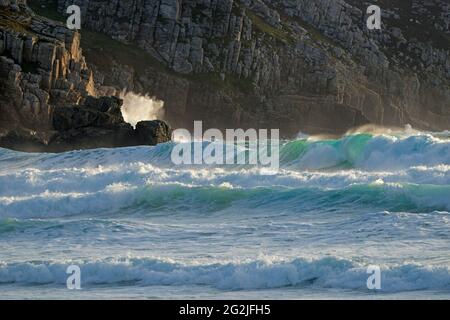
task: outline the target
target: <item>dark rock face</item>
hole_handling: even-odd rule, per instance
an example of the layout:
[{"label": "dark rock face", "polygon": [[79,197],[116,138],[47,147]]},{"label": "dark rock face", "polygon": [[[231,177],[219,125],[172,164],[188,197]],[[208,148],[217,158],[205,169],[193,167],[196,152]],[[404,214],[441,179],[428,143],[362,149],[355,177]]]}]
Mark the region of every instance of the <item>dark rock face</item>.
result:
[{"label": "dark rock face", "polygon": [[170,137],[172,136],[172,129],[168,126],[166,122],[157,120],[155,121],[142,121],[136,124],[136,132],[138,136],[138,141],[143,144],[148,144],[155,145],[166,142],[170,141]]},{"label": "dark rock face", "polygon": [[[79,149],[106,148],[122,147],[127,146],[136,146],[140,144],[136,138],[136,134],[132,127],[128,124],[122,124],[112,128],[90,127],[85,127],[58,132],[54,137],[49,144],[42,148],[37,147],[35,151],[39,151],[43,150],[53,152],[61,152]],[[148,139],[147,142],[151,142]]]},{"label": "dark rock face", "polygon": [[0,147],[29,151],[56,152],[86,148],[133,146],[138,145],[150,145],[171,140],[170,129],[163,131],[154,130],[155,136],[150,136],[151,130],[146,137],[124,121],[121,111],[123,101],[115,97],[98,97],[93,75],[86,63],[80,47],[80,33],[66,29],[63,25],[37,16],[26,6],[25,1],[0,1]]},{"label": "dark rock face", "polygon": [[55,130],[60,131],[90,127],[113,128],[124,123],[120,108],[123,102],[119,99],[114,97],[103,97],[96,99],[92,97],[88,97],[83,105],[78,105],[70,107],[60,106],[55,107],[53,114],[53,126]]},{"label": "dark rock face", "polygon": [[160,120],[139,122],[134,130],[130,124],[124,122],[120,109],[122,105],[123,101],[115,97],[102,97],[98,98],[88,97],[83,105],[79,106],[65,107],[56,107],[53,116],[54,127],[58,132],[49,145],[49,148],[58,151],[66,151],[74,148],[79,149],[89,148],[112,147],[147,145],[151,146],[170,141],[172,134],[172,130],[166,122]]},{"label": "dark rock face", "polygon": [[41,131],[35,131],[17,126],[0,132],[0,145],[8,148],[33,152],[62,152],[77,149],[104,148],[145,145],[151,146],[171,140],[172,131],[168,124],[163,121],[144,121],[138,123],[135,130],[130,124],[124,122],[120,109],[123,100],[113,97],[105,97],[97,98],[89,97],[84,105],[80,105],[65,107],[55,107],[53,114],[53,130]]}]

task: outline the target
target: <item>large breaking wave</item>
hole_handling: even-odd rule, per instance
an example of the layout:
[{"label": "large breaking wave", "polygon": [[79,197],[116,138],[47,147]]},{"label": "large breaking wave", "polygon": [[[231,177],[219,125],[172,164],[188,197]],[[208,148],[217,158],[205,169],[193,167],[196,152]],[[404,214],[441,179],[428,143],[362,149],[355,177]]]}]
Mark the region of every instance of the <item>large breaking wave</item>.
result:
[{"label": "large breaking wave", "polygon": [[[395,170],[418,166],[450,165],[450,135],[442,134],[421,134],[409,136],[405,135],[385,135],[357,134],[343,137],[339,139],[317,139],[313,137],[282,142],[280,153],[282,167],[286,169],[316,170],[350,168],[357,168],[365,170]],[[62,154],[29,154],[12,151],[0,148],[0,160],[2,164],[2,171],[34,165],[38,168],[55,168],[88,167],[139,161],[164,166],[173,166],[171,159],[171,154],[174,143],[168,143],[149,148],[141,147],[136,148],[102,149],[69,152]],[[211,143],[203,142],[204,148]]]},{"label": "large breaking wave", "polygon": [[186,204],[192,209],[216,211],[232,207],[278,206],[291,212],[341,206],[346,207],[351,204],[392,211],[430,212],[435,211],[450,211],[450,139],[445,135],[420,134],[408,136],[357,134],[334,140],[302,139],[284,142],[280,150],[281,170],[274,172],[267,168],[247,165],[230,167],[224,166],[173,166],[170,157],[174,143],[163,144],[155,147],[145,147],[76,151],[60,154],[29,154],[0,149],[0,218],[29,218],[84,214],[99,214],[123,212],[131,208],[145,208],[149,211],[175,209]]}]

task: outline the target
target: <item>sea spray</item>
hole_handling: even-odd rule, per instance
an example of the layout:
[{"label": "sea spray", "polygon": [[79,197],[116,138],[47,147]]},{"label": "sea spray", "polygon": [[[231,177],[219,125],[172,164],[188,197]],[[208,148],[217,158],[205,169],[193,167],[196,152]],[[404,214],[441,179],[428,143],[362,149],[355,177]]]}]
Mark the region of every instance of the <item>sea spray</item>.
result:
[{"label": "sea spray", "polygon": [[154,99],[148,96],[136,94],[132,92],[123,92],[120,97],[123,99],[122,113],[124,120],[134,126],[139,122],[142,121],[160,119],[164,116],[164,102],[159,100]]}]

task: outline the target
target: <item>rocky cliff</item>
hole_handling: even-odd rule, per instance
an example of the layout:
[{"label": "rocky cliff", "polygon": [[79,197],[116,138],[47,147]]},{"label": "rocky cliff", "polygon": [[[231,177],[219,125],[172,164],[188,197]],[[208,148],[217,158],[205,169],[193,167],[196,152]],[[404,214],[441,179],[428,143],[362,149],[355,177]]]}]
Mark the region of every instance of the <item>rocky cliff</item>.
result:
[{"label": "rocky cliff", "polygon": [[[125,44],[137,46],[164,67],[155,67],[156,63],[136,64],[100,48],[86,48],[88,61],[95,66],[94,76],[109,86],[149,94],[165,101],[167,119],[177,126],[189,126],[194,119],[202,119],[211,127],[280,127],[285,135],[294,134],[299,131],[314,132],[341,132],[351,127],[369,122],[388,126],[409,124],[420,129],[442,130],[450,128],[450,4],[444,0],[374,0],[382,9],[382,30],[369,30],[366,26],[366,8],[373,3],[357,0],[134,0],[124,1],[90,0],[53,0],[61,15],[69,4],[78,4],[82,10],[82,23],[85,28],[99,31]],[[104,59],[109,61],[110,65],[105,66]],[[100,55],[103,61],[97,62]]]},{"label": "rocky cliff", "polygon": [[[148,131],[148,139],[142,139],[143,132],[138,132],[123,120],[120,108],[122,101],[113,97],[97,98],[93,74],[87,65],[80,46],[80,33],[69,30],[60,23],[37,16],[29,9],[24,1],[10,0],[1,0],[0,5],[0,146],[23,150],[40,151],[62,151],[80,148],[109,147],[145,144],[154,144],[155,132]],[[170,138],[170,129],[164,127],[168,136],[166,140]]]},{"label": "rocky cliff", "polygon": [[20,114],[10,113],[0,121],[26,121],[45,124],[53,106],[64,106],[83,103],[87,95],[115,95],[123,90],[149,95],[165,102],[165,118],[175,127],[191,128],[194,120],[204,120],[204,127],[229,128],[280,128],[283,136],[291,136],[301,131],[311,133],[341,133],[353,127],[368,123],[390,126],[411,125],[416,128],[430,130],[450,129],[450,4],[444,0],[374,0],[383,9],[382,30],[367,30],[365,9],[372,3],[356,0],[200,0],[29,0],[28,4],[37,14],[64,21],[67,5],[78,4],[82,10],[81,41],[78,33],[67,30],[57,23],[31,14],[32,18],[17,17],[13,6],[9,5],[6,19],[2,19],[0,45],[2,74],[0,84],[9,88],[1,91],[3,101],[16,104]]}]

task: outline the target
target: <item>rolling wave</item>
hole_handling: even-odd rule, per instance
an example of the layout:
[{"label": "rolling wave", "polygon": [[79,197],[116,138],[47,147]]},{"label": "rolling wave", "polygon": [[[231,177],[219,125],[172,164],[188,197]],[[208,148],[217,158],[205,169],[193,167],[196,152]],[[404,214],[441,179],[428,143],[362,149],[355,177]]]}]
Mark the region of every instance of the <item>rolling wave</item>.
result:
[{"label": "rolling wave", "polygon": [[386,210],[394,212],[407,212],[428,213],[436,211],[450,211],[450,186],[419,185],[403,184],[386,184],[381,181],[370,185],[354,185],[343,189],[327,190],[316,188],[259,187],[250,189],[232,188],[227,186],[197,187],[175,184],[138,187],[119,184],[110,186],[97,192],[75,193],[59,193],[45,192],[36,195],[20,197],[0,197],[0,217],[7,218],[44,218],[79,215],[91,215],[96,216],[110,214],[127,214],[144,211],[148,214],[165,211],[196,212],[216,212],[227,209],[236,209],[236,213],[243,209],[254,211],[264,208],[263,212],[275,208],[280,212],[298,213],[322,210],[323,211],[339,208],[339,212],[347,212],[355,208],[363,208],[367,211],[374,210]]},{"label": "rolling wave", "polygon": [[[248,290],[293,287],[303,288],[307,287],[348,289],[355,290],[367,291],[367,266],[347,260],[330,257],[315,260],[300,258],[289,261],[265,259],[251,261],[204,264],[184,264],[166,260],[144,258],[108,259],[96,261],[44,262],[30,262],[6,264],[0,264],[0,284],[52,285],[65,285],[67,277],[66,271],[68,266],[74,264],[78,265],[81,270],[81,285],[90,287],[100,285],[176,286],[185,285],[209,286],[221,290]],[[410,264],[381,266],[381,292],[391,292],[421,290],[449,290],[450,282],[450,269],[446,266],[435,267]]]},{"label": "rolling wave", "polygon": [[[450,165],[450,139],[444,138],[438,134],[422,134],[407,136],[357,134],[343,137],[339,139],[317,140],[313,138],[301,139],[282,142],[280,149],[281,168],[299,170],[322,170],[355,168],[365,170],[380,170],[389,171],[421,166]],[[104,166],[126,162],[143,162],[161,167],[174,166],[171,160],[171,153],[176,143],[172,142],[149,148],[145,147],[110,149],[100,149],[80,151],[74,151],[61,154],[31,154],[16,152],[0,148],[0,162],[3,171],[28,167],[33,167],[42,169],[99,166]],[[192,142],[192,144],[201,144],[204,151],[212,142]],[[247,148],[237,148],[237,152],[248,152]],[[193,168],[203,167],[197,165]]]},{"label": "rolling wave", "polygon": [[348,210],[350,206],[378,210],[418,212],[450,211],[450,141],[444,137],[427,134],[418,134],[410,136],[356,134],[333,140],[300,139],[283,143],[280,153],[282,168],[275,172],[271,169],[255,166],[174,166],[169,158],[175,143],[162,144],[155,147],[143,147],[116,149],[101,149],[69,152],[61,154],[29,154],[0,149],[0,218],[41,218],[78,215],[97,215],[145,210],[149,212],[173,210],[214,212],[231,208],[247,208],[274,207],[284,211],[296,213],[314,210],[326,210],[333,207]]}]

